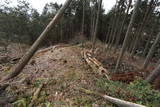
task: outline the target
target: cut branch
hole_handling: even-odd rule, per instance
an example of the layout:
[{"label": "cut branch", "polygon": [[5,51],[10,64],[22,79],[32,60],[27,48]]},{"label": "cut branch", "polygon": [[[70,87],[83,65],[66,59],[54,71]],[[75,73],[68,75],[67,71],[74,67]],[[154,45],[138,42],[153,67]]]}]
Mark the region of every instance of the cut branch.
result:
[{"label": "cut branch", "polygon": [[35,92],[33,96],[33,98],[29,106],[29,107],[33,107],[38,98],[41,91],[44,85],[45,84],[41,84],[37,90]]}]

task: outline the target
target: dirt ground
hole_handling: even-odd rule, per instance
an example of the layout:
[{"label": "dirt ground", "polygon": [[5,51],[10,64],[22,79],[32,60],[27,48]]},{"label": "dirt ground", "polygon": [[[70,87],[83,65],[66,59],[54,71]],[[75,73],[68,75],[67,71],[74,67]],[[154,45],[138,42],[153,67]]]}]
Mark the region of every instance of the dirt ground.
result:
[{"label": "dirt ground", "polygon": [[[82,92],[78,89],[82,88],[94,90],[97,90],[97,86],[96,88],[94,79],[102,77],[98,73],[94,72],[86,62],[81,53],[85,49],[78,46],[60,45],[56,45],[45,49],[39,50],[33,57],[20,75],[14,79],[10,81],[11,85],[7,89],[2,95],[5,96],[18,96],[17,104],[18,100],[24,102],[19,104],[19,107],[22,107],[23,103],[30,104],[34,97],[34,93],[43,83],[43,87],[41,91],[37,101],[34,103],[36,107],[45,107],[45,105],[51,105],[51,103],[53,107],[60,107],[64,106],[71,107],[109,107],[109,102],[105,101],[101,98],[95,96],[93,97]],[[136,76],[142,76],[139,73],[140,69],[136,64],[136,59],[134,63],[129,63],[130,61],[126,56],[124,61],[120,67],[120,71],[125,71],[126,73],[122,75],[123,74],[111,74],[111,80],[118,81],[126,82],[126,83],[130,82],[134,80]],[[104,66],[109,72],[113,70],[116,62],[117,53],[110,55],[106,55],[103,51],[102,45],[99,45],[96,52],[95,56]],[[0,79],[10,72],[10,68],[15,65],[14,64],[6,66],[5,70],[1,71]],[[86,49],[90,47],[89,43],[84,45]],[[2,64],[0,67],[1,68],[5,67]],[[133,73],[127,73],[133,71]]]},{"label": "dirt ground", "polygon": [[[42,103],[52,103],[53,106],[57,107],[61,107],[65,105],[71,107],[90,104],[98,104],[98,102],[102,99],[98,100],[95,100],[98,98],[91,97],[81,92],[80,92],[79,88],[93,89],[95,88],[94,83],[95,74],[87,64],[83,58],[82,59],[81,51],[84,49],[74,46],[56,46],[50,47],[46,49],[38,51],[31,60],[20,75],[14,79],[9,82],[15,82],[7,90],[4,95],[13,96],[13,95],[24,96],[29,96],[31,97],[27,99],[27,103],[29,103],[33,95],[33,93],[40,85],[41,84],[45,84],[41,92],[41,94],[39,100],[36,105],[41,107],[45,104]],[[102,102],[105,104],[106,106],[106,102]]]}]

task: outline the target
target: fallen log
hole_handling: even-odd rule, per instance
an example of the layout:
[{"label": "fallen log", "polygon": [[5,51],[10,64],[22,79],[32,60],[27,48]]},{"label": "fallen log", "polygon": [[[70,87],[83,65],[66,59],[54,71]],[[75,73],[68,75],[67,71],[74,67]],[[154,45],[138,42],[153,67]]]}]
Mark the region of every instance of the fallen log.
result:
[{"label": "fallen log", "polygon": [[91,94],[102,97],[108,101],[119,106],[120,107],[145,107],[147,106],[137,104],[135,103],[130,102],[126,101],[116,98],[106,95],[100,94],[102,93],[93,92],[93,91],[82,88],[79,90],[87,94]]},{"label": "fallen log", "polygon": [[107,79],[110,80],[109,74],[110,74],[103,66],[96,58],[92,57],[92,53],[90,51],[84,50],[81,52],[83,58],[84,58],[87,63],[92,69],[94,72],[98,72],[101,76],[102,75],[106,76]]}]

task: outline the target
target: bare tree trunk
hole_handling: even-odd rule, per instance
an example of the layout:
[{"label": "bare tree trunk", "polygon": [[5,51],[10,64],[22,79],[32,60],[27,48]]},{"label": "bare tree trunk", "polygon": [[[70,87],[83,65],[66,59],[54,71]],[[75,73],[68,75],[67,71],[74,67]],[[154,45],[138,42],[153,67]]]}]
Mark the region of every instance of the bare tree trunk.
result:
[{"label": "bare tree trunk", "polygon": [[[143,51],[143,57],[145,57],[149,49],[149,44],[150,44],[150,42],[152,40],[152,35],[154,34],[154,29],[156,29],[156,26],[153,25],[156,25],[156,23],[158,23],[159,22],[159,19],[160,17],[157,18],[157,21],[155,21],[155,23],[153,23],[152,28],[151,28],[152,30],[151,30],[150,37],[149,37],[146,45],[144,51]],[[159,15],[160,16],[160,15]]]},{"label": "bare tree trunk", "polygon": [[127,10],[127,11],[122,22],[122,24],[120,28],[119,32],[117,36],[117,39],[115,44],[115,48],[116,50],[120,41],[121,36],[125,23],[127,17],[129,12],[130,6],[131,8],[132,0],[129,0],[129,4]]},{"label": "bare tree trunk", "polygon": [[91,15],[90,20],[91,18],[90,27],[90,39],[92,42],[92,36],[93,24],[93,18],[94,16],[92,6],[91,8]]},{"label": "bare tree trunk", "polygon": [[152,9],[152,5],[154,1],[155,0],[151,0],[149,8],[148,8],[144,17],[141,25],[138,33],[136,36],[136,38],[133,49],[131,53],[131,56],[133,56],[139,44],[142,32],[143,32],[145,25],[148,21],[150,18],[150,13]]},{"label": "bare tree trunk", "polygon": [[54,18],[52,20],[47,26],[44,31],[43,31],[39,37],[32,46],[29,50],[19,62],[13,69],[11,74],[8,75],[1,80],[1,82],[3,82],[15,77],[20,74],[22,70],[32,57],[34,54],[38,49],[38,48],[43,41],[44,41],[47,36],[47,33],[51,30],[53,26],[55,26],[62,16],[67,7],[69,6],[72,1],[73,0],[66,0],[65,4],[63,6],[58,12]]},{"label": "bare tree trunk", "polygon": [[116,11],[118,4],[118,0],[116,0],[115,11],[113,13],[114,15],[111,21],[111,31],[110,31],[108,44],[106,49],[108,50],[110,47],[113,37],[112,34],[113,36],[114,30],[114,29],[116,17],[117,13],[116,15],[117,12]]},{"label": "bare tree trunk", "polygon": [[95,28],[95,24],[96,14],[95,16],[96,12],[94,11],[96,11],[95,7],[93,7],[92,12],[91,20],[92,18],[91,23],[91,41],[93,41],[93,37]]},{"label": "bare tree trunk", "polygon": [[95,48],[96,43],[96,39],[98,30],[99,18],[101,9],[102,1],[103,0],[99,0],[99,4],[98,9],[96,22],[94,35],[93,38],[92,51],[93,52]]},{"label": "bare tree trunk", "polygon": [[107,34],[106,33],[105,44],[104,51],[106,51],[106,47],[107,49],[106,44],[108,45],[107,42],[108,39],[109,41],[109,35],[111,31],[111,30],[110,26],[109,26]]},{"label": "bare tree trunk", "polygon": [[96,21],[96,16],[94,12],[94,14],[92,24],[92,36],[91,34],[92,38],[92,42],[93,41],[93,37],[95,30],[95,21],[96,23],[95,19]]},{"label": "bare tree trunk", "polygon": [[159,59],[155,65],[155,67],[158,67],[160,64],[160,57]]},{"label": "bare tree trunk", "polygon": [[83,12],[82,25],[82,34],[84,37],[84,27],[85,15],[85,0],[83,0]]},{"label": "bare tree trunk", "polygon": [[[118,26],[121,14],[121,11],[120,13],[118,12],[115,13],[119,13],[116,15],[116,19],[115,22],[114,20],[115,24],[113,32],[112,39],[110,47],[111,51],[113,46],[113,45],[116,39],[117,29],[118,31]],[[118,10],[117,11],[119,10],[120,5],[119,3]]]},{"label": "bare tree trunk", "polygon": [[145,69],[148,67],[150,59],[151,59],[154,53],[156,46],[160,39],[160,32],[159,32],[154,43],[151,48],[145,60],[142,68]]},{"label": "bare tree trunk", "polygon": [[132,41],[135,39],[135,36],[133,32],[132,31],[130,35],[131,35],[130,43],[128,47],[128,52],[131,52],[134,44]]},{"label": "bare tree trunk", "polygon": [[[119,29],[119,25],[121,25],[120,19],[122,18],[122,14],[124,13],[123,10],[123,8],[125,4],[125,0],[120,0],[119,3],[120,1],[117,12],[119,10],[121,11],[119,12],[118,13],[118,14],[116,18],[117,20],[116,21],[115,30],[113,35],[113,39],[111,45],[112,46],[111,48],[112,51],[112,47],[114,46],[114,44],[117,40],[119,35],[118,36]],[[121,8],[120,9],[120,7],[121,7]]]},{"label": "bare tree trunk", "polygon": [[160,65],[147,77],[146,82],[151,83],[153,83],[157,78],[158,77],[160,76]]},{"label": "bare tree trunk", "polygon": [[123,45],[121,51],[121,52],[117,61],[116,67],[114,72],[117,72],[118,70],[118,68],[120,64],[122,59],[127,47],[130,36],[129,36],[131,31],[132,31],[133,24],[134,24],[137,13],[139,8],[139,3],[140,5],[141,0],[137,0],[136,3],[133,14],[132,15],[130,23],[128,27],[128,30],[127,30]]},{"label": "bare tree trunk", "polygon": [[62,28],[63,25],[61,21],[60,24],[60,41],[63,42],[63,26]]},{"label": "bare tree trunk", "polygon": [[151,36],[149,39],[148,37],[147,43],[146,43],[144,51],[142,56],[145,57],[149,48],[149,43],[150,45]]}]

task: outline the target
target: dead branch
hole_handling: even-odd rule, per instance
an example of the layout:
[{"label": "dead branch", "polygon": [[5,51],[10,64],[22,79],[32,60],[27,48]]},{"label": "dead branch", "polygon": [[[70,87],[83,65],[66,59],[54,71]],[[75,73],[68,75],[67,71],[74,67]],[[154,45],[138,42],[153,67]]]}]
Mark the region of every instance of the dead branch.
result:
[{"label": "dead branch", "polygon": [[29,103],[29,107],[33,107],[38,98],[42,88],[43,88],[44,85],[43,82],[35,92],[33,96],[33,98],[30,104]]},{"label": "dead branch", "polygon": [[82,88],[79,90],[87,94],[92,94],[102,97],[108,101],[117,105],[121,107],[145,107],[147,106],[137,104],[130,102],[126,101],[116,98],[101,94],[101,93],[94,92],[83,88]]},{"label": "dead branch", "polygon": [[0,85],[0,94],[4,92],[6,88],[10,86],[11,85],[20,84],[24,82],[29,78],[27,77],[22,78],[20,81],[18,81],[12,82],[8,81],[1,84]]}]

